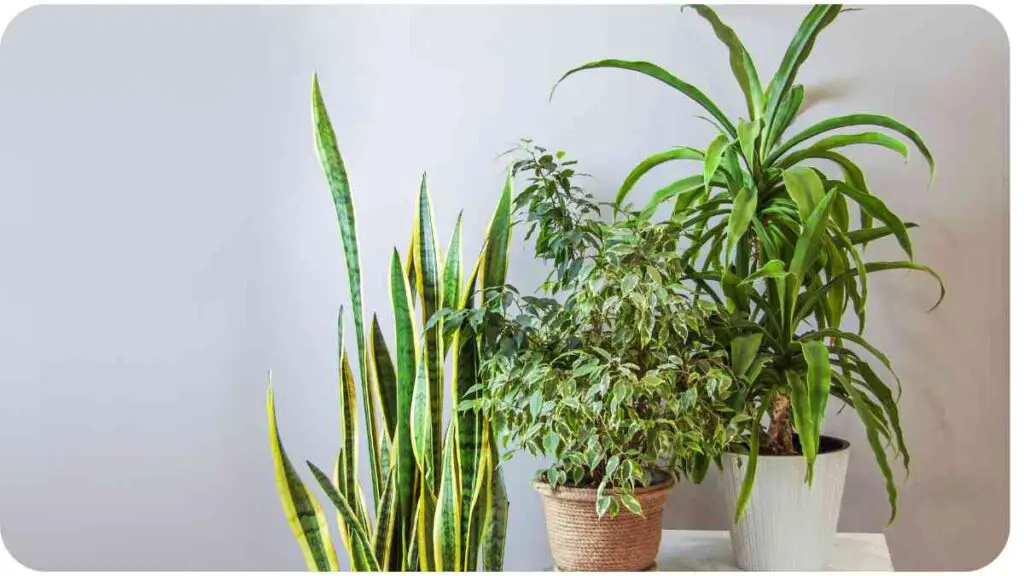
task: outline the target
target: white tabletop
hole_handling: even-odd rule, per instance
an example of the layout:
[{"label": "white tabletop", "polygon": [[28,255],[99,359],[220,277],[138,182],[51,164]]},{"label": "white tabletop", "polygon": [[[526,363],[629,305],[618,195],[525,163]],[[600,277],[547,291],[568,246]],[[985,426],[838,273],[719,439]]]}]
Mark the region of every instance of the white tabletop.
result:
[{"label": "white tabletop", "polygon": [[[737,571],[728,531],[664,530],[657,562],[657,571]],[[839,533],[837,537],[834,555],[827,570],[834,571],[894,571],[884,535],[868,533]]]}]

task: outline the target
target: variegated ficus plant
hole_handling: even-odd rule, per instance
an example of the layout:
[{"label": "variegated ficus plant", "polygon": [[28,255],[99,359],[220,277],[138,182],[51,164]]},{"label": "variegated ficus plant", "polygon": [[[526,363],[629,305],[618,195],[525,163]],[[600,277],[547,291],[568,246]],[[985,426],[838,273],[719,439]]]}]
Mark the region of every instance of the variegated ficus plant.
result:
[{"label": "variegated ficus plant", "polygon": [[[708,6],[693,6],[727,48],[731,69],[745,98],[747,115],[735,122],[701,90],[653,63],[608,59],[573,68],[558,81],[585,70],[613,68],[637,72],[663,82],[705,110],[719,134],[703,149],[680,146],[647,157],[626,177],[614,201],[618,207],[652,219],[663,205],[682,227],[689,278],[702,293],[721,302],[734,319],[730,350],[731,369],[739,380],[731,405],[754,413],[754,425],[744,443],[751,457],[735,515],[738,519],[751,493],[759,453],[804,455],[808,463],[806,481],[811,483],[828,397],[856,410],[885,481],[891,510],[890,523],[896,514],[897,491],[887,453],[893,451],[909,471],[909,459],[897,407],[899,383],[887,357],[863,338],[869,274],[887,270],[920,270],[941,281],[935,271],[914,261],[909,224],[897,216],[869,188],[863,170],[840,150],[856,145],[879,146],[907,158],[909,147],[892,132],[913,144],[934,172],[933,157],[918,133],[893,118],[879,114],[857,113],[824,119],[794,133],[791,128],[799,116],[805,88],[795,81],[819,34],[844,11],[839,5],[815,5],[807,12],[772,79],[763,86],[752,59],[734,31]],[[636,211],[625,201],[638,181],[653,168],[674,161],[695,161],[700,169],[654,192],[646,205]],[[899,261],[870,261],[865,250],[869,241],[894,236],[907,258]],[[857,331],[845,330],[842,319],[851,308],[859,324]],[[892,373],[896,385],[888,384],[871,362]],[[859,226],[849,217],[852,208],[859,210]]]},{"label": "variegated ficus plant", "polygon": [[[330,476],[308,463],[314,477],[338,512],[338,526],[353,571],[461,571],[502,569],[508,505],[490,422],[485,414],[452,411],[447,423],[443,417],[446,388],[455,399],[471,396],[485,344],[474,326],[466,325],[450,330],[428,320],[439,308],[470,309],[486,294],[504,289],[511,223],[511,178],[507,179],[478,260],[467,276],[462,264],[461,216],[442,257],[424,175],[417,204],[410,251],[404,266],[397,249],[390,255],[390,293],[395,324],[394,356],[374,314],[368,334],[364,325],[360,258],[353,201],[345,169],[315,76],[312,97],[316,145],[337,213],[347,269],[356,340],[357,365],[343,343],[343,313],[338,315],[339,380],[341,417],[341,448]],[[272,387],[267,395],[271,445],[279,492],[287,517],[310,570],[333,571],[339,567],[326,518],[313,493],[303,483],[286,454],[278,432]],[[360,390],[372,489],[370,505],[366,501],[358,479],[357,380]],[[449,357],[454,368],[446,384],[445,360]]]}]

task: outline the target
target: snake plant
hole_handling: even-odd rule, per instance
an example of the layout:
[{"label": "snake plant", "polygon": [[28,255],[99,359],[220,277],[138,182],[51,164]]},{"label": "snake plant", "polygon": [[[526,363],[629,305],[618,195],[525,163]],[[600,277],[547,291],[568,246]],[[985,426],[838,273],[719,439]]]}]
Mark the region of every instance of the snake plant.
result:
[{"label": "snake plant", "polygon": [[[682,225],[689,279],[731,313],[730,366],[741,383],[731,405],[756,415],[748,438],[749,464],[735,514],[739,519],[754,484],[758,453],[803,454],[807,462],[806,482],[811,483],[827,401],[831,395],[857,412],[885,483],[893,522],[897,507],[897,490],[886,450],[891,448],[908,472],[910,462],[897,407],[899,382],[887,357],[864,338],[869,274],[887,270],[918,270],[934,276],[944,296],[941,278],[930,268],[914,261],[910,230],[916,225],[897,216],[869,189],[863,169],[840,150],[856,145],[877,146],[908,157],[907,139],[926,160],[934,176],[933,157],[919,134],[899,121],[881,114],[857,113],[825,119],[795,133],[791,128],[800,112],[805,90],[795,79],[820,33],[844,11],[839,5],[815,5],[807,12],[772,79],[763,86],[753,60],[735,32],[709,6],[693,6],[728,50],[730,67],[744,97],[747,115],[735,121],[701,90],[653,63],[610,59],[592,62],[570,70],[559,81],[585,70],[612,68],[638,72],[666,84],[702,108],[719,133],[704,149],[680,146],[648,156],[629,173],[617,193],[615,206],[651,219],[663,205],[671,204],[671,217]],[[638,210],[625,202],[639,180],[656,166],[677,161],[695,161],[696,170],[660,189]],[[894,236],[907,258],[896,261],[868,261],[865,254],[867,243]],[[844,329],[843,320],[851,308],[859,323],[856,333]],[[868,361],[880,363],[892,375],[896,385],[888,383]],[[853,206],[859,211],[859,227],[849,217]],[[769,423],[765,430],[761,421],[767,411]],[[838,131],[851,128],[867,130],[851,133]]]},{"label": "snake plant", "polygon": [[[508,504],[491,426],[486,415],[453,411],[446,426],[442,414],[447,389],[457,402],[478,384],[477,367],[482,360],[482,336],[470,325],[449,329],[428,320],[440,308],[466,309],[476,306],[481,293],[503,289],[507,267],[511,221],[511,177],[507,178],[477,263],[467,275],[463,269],[461,215],[443,255],[440,249],[425,174],[421,184],[408,258],[404,264],[396,248],[391,255],[389,270],[391,303],[395,322],[394,356],[375,314],[367,332],[363,316],[361,270],[355,213],[347,175],[315,75],[311,93],[316,147],[334,201],[345,257],[355,330],[357,366],[343,343],[344,313],[337,314],[341,421],[341,448],[330,477],[310,462],[312,475],[337,510],[339,531],[353,571],[471,571],[480,566],[489,572],[502,569]],[[334,571],[339,566],[324,512],[291,463],[278,434],[272,384],[267,394],[270,437],[279,493],[288,521],[298,541],[309,571]],[[359,384],[372,484],[372,515],[358,481],[358,458],[356,380]],[[444,368],[446,358],[450,356],[454,372],[447,383]]]}]

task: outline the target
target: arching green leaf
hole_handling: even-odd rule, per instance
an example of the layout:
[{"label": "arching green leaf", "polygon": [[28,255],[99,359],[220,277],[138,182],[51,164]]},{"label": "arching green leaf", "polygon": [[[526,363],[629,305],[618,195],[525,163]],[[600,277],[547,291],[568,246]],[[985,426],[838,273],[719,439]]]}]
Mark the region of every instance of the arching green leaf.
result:
[{"label": "arching green leaf", "polygon": [[607,59],[585,64],[566,72],[553,87],[551,93],[552,98],[556,87],[571,75],[580,71],[599,68],[616,68],[638,72],[659,80],[685,95],[709,112],[718,122],[721,128],[725,130],[730,136],[735,137],[736,131],[726,115],[719,109],[715,103],[696,87],[681,80],[660,67],[648,62]]}]

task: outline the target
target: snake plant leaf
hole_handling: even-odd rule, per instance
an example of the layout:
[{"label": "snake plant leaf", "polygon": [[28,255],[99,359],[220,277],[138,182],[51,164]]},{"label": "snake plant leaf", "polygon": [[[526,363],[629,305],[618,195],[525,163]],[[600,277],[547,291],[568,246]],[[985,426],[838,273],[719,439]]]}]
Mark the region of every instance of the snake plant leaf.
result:
[{"label": "snake plant leaf", "polygon": [[353,566],[353,571],[362,571],[379,572],[381,568],[374,555],[371,540],[364,526],[345,497],[337,490],[328,477],[313,464],[307,461],[307,464],[321,487],[338,510],[340,518],[351,537]]},{"label": "snake plant leaf", "polygon": [[774,165],[784,169],[794,165],[806,159],[814,157],[822,152],[848,146],[862,144],[880,146],[896,152],[906,160],[909,152],[905,144],[899,140],[888,135],[876,132],[868,132],[853,134],[841,134],[825,137],[806,148],[792,152],[778,160]]},{"label": "snake plant leaf", "polygon": [[770,126],[764,124],[763,129],[767,131],[766,137],[762,138],[761,145],[762,151],[766,151],[777,143],[785,131],[792,123],[799,111],[804,99],[804,87],[801,85],[793,85],[783,98],[776,116],[773,122]]},{"label": "snake plant leaf", "polygon": [[815,5],[810,10],[800,25],[789,46],[777,71],[773,77],[766,98],[764,117],[768,126],[772,125],[783,97],[789,90],[793,83],[800,67],[809,55],[816,39],[820,32],[832,22],[839,13],[841,7],[837,5]]},{"label": "snake plant leaf", "polygon": [[731,259],[734,248],[746,232],[755,213],[758,199],[756,190],[744,187],[736,195],[728,222],[726,250],[726,258]]},{"label": "snake plant leaf", "polygon": [[886,482],[886,489],[890,506],[890,516],[888,524],[891,525],[895,519],[897,511],[897,492],[891,468],[888,461],[888,456],[879,438],[879,428],[873,416],[867,406],[867,401],[862,392],[856,389],[849,380],[839,374],[835,374],[836,379],[840,382],[852,402],[855,409],[863,424],[868,442],[875,456],[876,462]]},{"label": "snake plant leaf", "polygon": [[683,81],[657,65],[648,62],[613,59],[606,59],[585,64],[566,72],[553,86],[551,92],[551,98],[559,84],[571,75],[584,70],[603,68],[610,68],[628,70],[638,72],[663,82],[686,96],[710,113],[722,129],[732,137],[736,136],[736,130],[727,117],[712,100],[694,86]]},{"label": "snake plant leaf", "polygon": [[341,418],[341,447],[337,461],[335,478],[339,491],[349,502],[353,502],[358,481],[357,457],[358,449],[358,439],[356,431],[357,410],[355,386],[348,355],[344,347],[343,320],[343,309],[339,307],[337,328],[338,348],[338,370],[340,410]]},{"label": "snake plant leaf", "polygon": [[821,202],[825,195],[822,181],[814,170],[806,167],[796,167],[791,169],[783,171],[783,179],[786,191],[798,208],[801,221],[806,223],[817,205]]},{"label": "snake plant leaf", "polygon": [[415,241],[415,227],[414,227],[406,257],[406,274],[410,289],[410,298],[415,302],[419,296],[417,290],[417,274],[415,266],[415,254],[416,250]]},{"label": "snake plant leaf", "polygon": [[836,129],[857,126],[876,126],[890,129],[906,137],[912,142],[928,163],[931,177],[934,178],[935,164],[932,154],[918,133],[899,121],[885,115],[860,113],[830,118],[815,124],[790,138],[773,150],[770,156],[766,159],[766,163],[771,164],[783,154],[797,145],[811,138]]},{"label": "snake plant leaf", "polygon": [[622,203],[637,181],[655,167],[670,161],[679,160],[687,160],[704,161],[704,152],[688,147],[674,147],[674,148],[655,154],[645,159],[639,164],[627,175],[615,197],[615,205],[621,207]]},{"label": "snake plant leaf", "polygon": [[736,34],[730,27],[723,23],[716,13],[711,7],[704,5],[693,5],[694,10],[711,25],[716,36],[725,44],[729,51],[730,66],[737,81],[746,98],[749,117],[753,119],[759,119],[764,105],[764,99],[763,90],[754,64],[749,54]]},{"label": "snake plant leaf", "polygon": [[461,513],[462,499],[460,473],[457,451],[457,440],[454,422],[449,424],[445,437],[441,476],[437,507],[434,517],[433,528],[433,540],[434,566],[438,571],[462,571],[462,524]]},{"label": "snake plant leaf", "polygon": [[[369,343],[369,353],[371,357],[371,366],[381,404],[386,434],[387,438],[394,438],[397,424],[397,377],[394,362],[375,313],[371,322],[371,337]],[[386,460],[382,458],[382,462]]]},{"label": "snake plant leaf", "polygon": [[760,422],[764,416],[766,404],[762,404],[758,411],[757,417],[751,420],[751,430],[749,438],[749,451],[743,479],[740,488],[733,520],[734,524],[738,524],[747,505],[751,497],[756,473],[759,450],[760,438]]},{"label": "snake plant leaf", "polygon": [[729,138],[722,134],[720,134],[712,140],[707,149],[704,159],[704,175],[705,193],[709,195],[712,184],[712,180],[720,165],[724,154],[730,143]]},{"label": "snake plant leaf", "polygon": [[861,206],[860,207],[874,218],[878,219],[891,229],[898,242],[909,258],[913,261],[913,246],[908,232],[901,219],[891,211],[879,197],[867,194],[843,182],[836,182],[839,191]]},{"label": "snake plant leaf", "polygon": [[[431,199],[428,190],[426,173],[421,180],[420,193],[414,227],[414,255],[417,291],[420,298],[421,322],[423,327],[424,344],[420,361],[424,366],[429,398],[429,422],[431,426],[430,437],[440,440],[442,436],[442,415],[444,387],[444,365],[442,337],[442,326],[438,324],[426,329],[429,320],[442,305],[443,300],[442,267],[440,261]],[[424,455],[431,459],[430,471],[439,470],[441,465],[441,449],[437,442],[430,441],[423,446],[430,453]]]},{"label": "snake plant leaf", "polygon": [[397,485],[393,471],[385,475],[385,489],[375,515],[375,524],[371,541],[374,556],[382,568],[390,571],[397,567],[397,571],[401,571],[401,565],[395,563],[392,554],[398,548],[394,545],[396,541],[396,514],[398,507]]},{"label": "snake plant leaf", "polygon": [[759,351],[763,335],[759,332],[732,338],[730,343],[731,353],[731,365],[733,373],[737,376],[742,377],[746,375]]},{"label": "snake plant leaf", "polygon": [[[469,497],[475,494],[474,483],[478,481],[480,467],[486,465],[482,456],[488,451],[484,438],[483,415],[474,410],[458,411],[455,416],[457,443],[457,460],[460,467],[460,492],[462,496],[461,525],[461,537],[464,542],[464,550],[465,558],[463,564],[468,569],[475,569],[479,542],[479,519],[476,526],[472,526],[475,511],[473,500]],[[457,330],[455,337],[457,344],[453,356],[453,380],[454,388],[453,403],[457,405],[464,400],[471,399],[479,396],[479,391],[470,396],[469,390],[477,383],[478,362],[477,337],[470,326],[465,326]],[[465,305],[470,306],[472,301],[466,301]]]},{"label": "snake plant leaf", "polygon": [[497,464],[496,451],[492,439],[492,452],[491,457],[494,461],[490,487],[485,496],[485,517],[483,525],[482,546],[482,562],[484,571],[493,572],[502,571],[504,560],[504,549],[507,527],[508,501],[501,469]]},{"label": "snake plant leaf", "polygon": [[910,457],[906,445],[902,429],[898,408],[891,390],[865,361],[856,361],[857,371],[863,379],[868,389],[879,401],[894,432],[898,451],[902,458],[904,468],[909,477]]},{"label": "snake plant leaf", "polygon": [[[508,266],[509,251],[511,247],[512,205],[512,178],[510,170],[506,175],[503,191],[491,220],[488,225],[485,235],[485,243],[480,263],[481,285],[485,301],[492,297],[504,287]],[[491,336],[485,333],[485,339]]]},{"label": "snake plant leaf", "polygon": [[[357,458],[358,450],[358,439],[356,431],[357,408],[355,386],[348,356],[343,347],[339,362],[339,375],[341,426],[341,448],[335,463],[334,478],[338,490],[352,506],[353,511],[365,530],[369,529],[369,521],[358,480]],[[339,527],[343,527],[342,533],[346,546],[351,546],[351,536],[347,524],[339,519]],[[339,309],[339,341],[342,341],[342,315]]]},{"label": "snake plant leaf", "polygon": [[318,80],[314,73],[312,84],[312,104],[316,146],[319,158],[334,201],[345,257],[360,366],[360,377],[367,438],[370,445],[370,458],[371,476],[375,500],[381,494],[380,465],[375,397],[369,384],[366,357],[362,294],[361,270],[355,212],[346,170],[338,148],[336,136],[323,100]]},{"label": "snake plant leaf", "polygon": [[412,445],[412,434],[409,416],[412,407],[419,352],[412,313],[412,302],[409,292],[409,283],[396,248],[391,259],[390,289],[396,329],[397,386],[396,409],[397,418],[395,440],[395,476],[399,498],[399,533],[405,534],[411,527],[404,522],[413,515],[413,491],[415,483],[415,464]]},{"label": "snake plant leaf", "polygon": [[673,213],[679,213],[687,209],[704,189],[703,175],[695,175],[678,180],[656,191],[640,213],[640,219],[650,220],[660,205],[671,198],[678,197]]},{"label": "snake plant leaf", "polygon": [[421,476],[419,496],[417,507],[416,534],[419,572],[430,572],[438,570],[434,564],[433,519],[436,513],[436,499],[431,492],[432,487],[425,477]]},{"label": "snake plant leaf", "polygon": [[300,546],[308,571],[339,571],[338,562],[325,515],[311,491],[304,485],[290,461],[280,438],[277,425],[272,384],[268,388],[266,401],[269,426],[269,439],[274,462],[276,484],[289,526]]},{"label": "snake plant leaf", "polygon": [[414,457],[417,466],[426,480],[427,486],[426,490],[432,494],[435,488],[435,470],[433,456],[434,439],[431,418],[432,409],[426,364],[421,361],[418,365],[416,381],[414,387],[410,416],[412,435],[412,445]]},{"label": "snake plant leaf", "polygon": [[816,261],[821,245],[821,240],[826,228],[830,206],[837,194],[836,190],[832,188],[817,205],[808,217],[803,231],[797,241],[794,249],[793,258],[790,265],[790,271],[796,276],[798,283],[802,280],[812,264]]},{"label": "snake plant leaf", "polygon": [[[468,570],[476,570],[478,566],[479,556],[488,495],[491,489],[491,480],[495,464],[488,449],[482,449],[478,455],[478,463],[476,467],[476,475],[472,482],[470,490],[471,495],[468,520],[464,515],[463,520],[465,539],[463,569]],[[489,446],[489,436],[490,426],[488,422],[484,421],[481,424],[482,433],[481,446],[485,447]],[[468,486],[464,476],[462,481],[463,487]],[[463,494],[464,501],[466,493],[464,489]],[[462,474],[465,474],[465,465]],[[482,421],[487,419],[482,416]]]},{"label": "snake plant leaf", "polygon": [[[462,242],[462,212],[460,212],[456,220],[455,226],[445,253],[445,263],[443,269],[443,307],[454,310],[458,308],[461,298],[461,292],[463,281]],[[454,337],[454,329],[442,328],[443,334],[444,353],[446,356]]]}]

